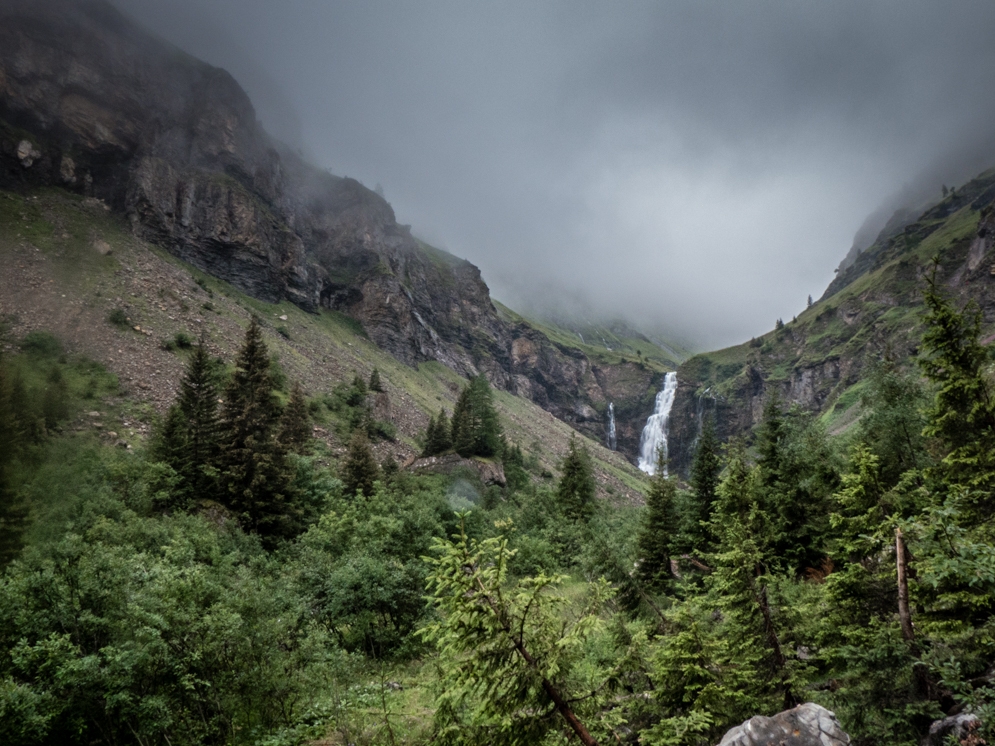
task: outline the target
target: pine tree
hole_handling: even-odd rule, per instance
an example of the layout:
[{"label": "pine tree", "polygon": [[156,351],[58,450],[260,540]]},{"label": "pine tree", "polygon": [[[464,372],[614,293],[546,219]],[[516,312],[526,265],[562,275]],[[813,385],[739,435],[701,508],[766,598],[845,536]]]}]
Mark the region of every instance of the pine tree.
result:
[{"label": "pine tree", "polygon": [[374,484],[379,477],[379,470],[373,453],[368,440],[362,431],[356,431],[353,436],[348,447],[346,458],[342,466],[342,480],[347,494],[358,496],[362,495],[369,496],[373,494]]},{"label": "pine tree", "polygon": [[576,439],[571,437],[568,453],[562,464],[562,472],[557,491],[557,499],[561,508],[567,516],[575,520],[586,520],[594,512],[595,486],[588,450],[583,445],[578,448]]},{"label": "pine tree", "polygon": [[300,454],[307,453],[312,444],[312,429],[306,400],[302,389],[299,383],[294,383],[290,398],[281,416],[279,436],[279,440],[289,451]]},{"label": "pine tree", "polygon": [[661,451],[658,457],[656,473],[652,479],[646,501],[646,511],[642,529],[638,537],[639,576],[650,588],[661,589],[667,587],[672,577],[670,561],[673,553],[675,536],[677,532],[677,518],[675,509],[676,487],[673,481],[665,475],[666,461]]},{"label": "pine tree", "polygon": [[381,380],[380,374],[378,369],[374,367],[371,373],[368,386],[369,391],[376,392],[383,392],[384,390]]},{"label": "pine tree", "polygon": [[290,470],[286,460],[286,449],[275,439],[281,413],[275,395],[268,354],[257,319],[253,317],[237,360],[235,372],[227,388],[222,416],[222,432],[220,461],[225,502],[247,527],[267,537],[292,535],[299,527],[299,514],[292,495]]}]

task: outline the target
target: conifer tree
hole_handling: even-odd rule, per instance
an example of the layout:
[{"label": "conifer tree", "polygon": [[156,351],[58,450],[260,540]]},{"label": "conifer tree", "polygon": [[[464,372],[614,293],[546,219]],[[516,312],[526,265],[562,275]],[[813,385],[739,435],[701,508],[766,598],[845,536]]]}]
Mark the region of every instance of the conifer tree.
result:
[{"label": "conifer tree", "polygon": [[157,424],[153,431],[149,446],[149,450],[151,458],[169,465],[181,478],[185,462],[185,456],[187,449],[187,435],[186,420],[178,403],[174,402],[167,411],[165,416]]},{"label": "conifer tree", "polygon": [[927,412],[927,422],[924,435],[937,440],[945,451],[937,471],[950,484],[986,493],[986,510],[993,510],[990,493],[995,484],[995,397],[984,371],[988,359],[987,350],[979,341],[982,315],[979,308],[972,304],[962,312],[957,311],[941,293],[936,281],[935,266],[924,293],[927,327],[923,336],[920,366],[929,379],[938,387],[932,405]]},{"label": "conifer tree", "polygon": [[181,383],[177,405],[185,420],[185,438],[176,471],[184,478],[188,490],[193,497],[204,497],[215,490],[215,480],[204,467],[213,467],[217,463],[219,444],[218,391],[211,363],[202,337],[194,350]]},{"label": "conifer tree", "polygon": [[452,447],[449,420],[444,409],[441,409],[437,417],[430,417],[425,437],[425,446],[422,453],[423,457],[435,456],[449,451]]},{"label": "conifer tree", "polygon": [[436,455],[435,449],[437,438],[437,425],[435,415],[431,415],[425,432],[425,441],[422,453],[422,457],[430,457]]},{"label": "conifer tree", "polygon": [[222,416],[222,433],[220,461],[225,502],[247,527],[265,536],[290,536],[298,527],[298,517],[290,483],[291,475],[286,459],[286,450],[276,437],[280,416],[280,409],[275,397],[268,352],[257,320],[254,316],[246,333],[245,341],[236,361],[236,369],[227,388]]},{"label": "conifer tree", "polygon": [[479,424],[479,430],[476,440],[477,455],[484,456],[495,456],[500,453],[502,432],[498,415],[493,403],[493,395],[486,377],[482,373],[470,382],[470,387],[473,393],[473,404]]},{"label": "conifer tree", "polygon": [[439,454],[444,453],[452,449],[453,445],[452,441],[450,420],[444,408],[441,408],[436,420],[436,426],[434,450],[435,454]]},{"label": "conifer tree", "polygon": [[451,436],[453,448],[460,456],[469,457],[475,454],[475,433],[476,425],[470,405],[469,398],[469,387],[463,389],[454,407],[451,422]]},{"label": "conifer tree", "polygon": [[662,589],[668,586],[672,576],[670,563],[673,552],[675,536],[677,532],[677,518],[675,509],[676,487],[672,479],[665,476],[666,460],[661,451],[658,455],[656,473],[652,479],[646,501],[646,513],[638,540],[639,570],[640,579],[651,588]]},{"label": "conifer tree", "polygon": [[300,384],[295,382],[291,392],[290,398],[281,416],[279,436],[279,440],[289,451],[300,454],[307,453],[312,443],[312,429],[306,400]]},{"label": "conifer tree", "polygon": [[27,505],[17,494],[11,482],[11,470],[26,444],[25,426],[19,421],[18,410],[26,408],[26,401],[19,401],[15,396],[25,396],[23,386],[17,386],[19,380],[10,375],[4,360],[0,355],[0,569],[16,556],[21,547],[21,538],[28,516]]},{"label": "conifer tree", "polygon": [[687,527],[689,549],[698,553],[708,552],[711,536],[707,528],[715,500],[721,466],[719,454],[719,444],[715,434],[714,421],[708,417],[703,425],[691,469],[690,480],[693,497],[692,508]]},{"label": "conifer tree", "polygon": [[365,381],[356,373],[353,379],[349,396],[350,398],[348,403],[352,406],[359,406],[365,403],[365,400],[368,394],[368,390]]},{"label": "conifer tree", "polygon": [[481,374],[471,379],[459,396],[453,412],[451,435],[453,449],[463,457],[481,456],[488,457],[498,455],[501,447],[501,429],[499,419],[493,404],[493,396],[485,375]]},{"label": "conifer tree", "polygon": [[379,469],[368,440],[362,431],[356,430],[348,447],[346,458],[342,466],[342,480],[347,494],[372,496],[374,488],[374,484],[379,477]]},{"label": "conifer tree", "polygon": [[819,565],[824,555],[821,538],[827,529],[830,498],[838,483],[838,475],[834,470],[833,458],[825,441],[825,434],[807,413],[791,410],[786,414],[782,412],[780,398],[774,393],[765,404],[763,421],[758,429],[757,446],[757,475],[761,488],[758,494],[759,505],[769,519],[770,538],[774,542],[775,554],[783,564],[799,573]]},{"label": "conifer tree", "polygon": [[383,392],[384,390],[381,380],[380,374],[378,369],[374,367],[371,373],[368,386],[369,391],[376,392]]},{"label": "conifer tree", "polygon": [[595,486],[589,454],[585,446],[578,447],[575,437],[571,437],[568,453],[562,464],[562,473],[557,489],[557,500],[561,508],[567,516],[575,520],[587,520],[594,510]]}]

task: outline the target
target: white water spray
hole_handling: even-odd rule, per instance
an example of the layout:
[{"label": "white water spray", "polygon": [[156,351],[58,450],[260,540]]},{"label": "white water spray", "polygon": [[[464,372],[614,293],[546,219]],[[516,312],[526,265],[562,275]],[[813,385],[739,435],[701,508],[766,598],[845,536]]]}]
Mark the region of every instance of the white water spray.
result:
[{"label": "white water spray", "polygon": [[[670,412],[674,402],[677,386],[677,379],[676,372],[668,372],[665,377],[664,387],[656,396],[654,413],[648,418],[641,435],[638,462],[638,468],[649,475],[654,475],[656,471],[657,456],[661,451],[665,459],[668,455],[667,433]],[[667,471],[665,466],[664,474],[666,477]]]},{"label": "white water spray", "polygon": [[617,447],[616,425],[613,402],[610,401],[608,411],[609,418],[608,425],[608,446],[610,450],[615,451]]}]

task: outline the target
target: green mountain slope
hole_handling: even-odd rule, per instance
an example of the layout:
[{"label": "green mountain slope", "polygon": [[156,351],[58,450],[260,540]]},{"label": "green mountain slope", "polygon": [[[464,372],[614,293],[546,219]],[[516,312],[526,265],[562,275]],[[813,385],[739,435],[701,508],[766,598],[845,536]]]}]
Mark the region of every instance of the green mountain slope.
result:
[{"label": "green mountain slope", "polygon": [[[306,312],[289,301],[269,303],[248,296],[227,283],[207,275],[132,234],[127,221],[100,202],[57,189],[42,189],[23,194],[0,192],[0,312],[13,339],[39,329],[54,333],[70,352],[80,353],[105,365],[119,379],[123,395],[139,414],[126,436],[137,441],[147,434],[152,417],[171,401],[186,361],[185,353],[173,343],[180,335],[192,340],[204,334],[212,352],[230,363],[252,313],[262,318],[265,337],[287,379],[300,381],[309,396],[319,398],[358,375],[366,379],[375,366],[381,373],[388,395],[384,417],[396,428],[396,440],[376,444],[378,458],[391,454],[402,463],[420,451],[419,439],[430,417],[442,407],[451,410],[465,379],[435,360],[408,366],[372,342],[358,321],[336,311]],[[554,476],[576,431],[530,401],[503,391],[494,392],[508,438],[538,458],[538,470]],[[601,447],[599,438],[589,442],[602,497],[638,503],[644,478],[623,456]],[[323,436],[334,450],[344,450],[344,444],[331,426]]]},{"label": "green mountain slope", "polygon": [[937,278],[959,303],[975,300],[983,310],[986,330],[995,326],[995,277],[992,273],[992,206],[995,199],[995,170],[988,170],[949,195],[896,234],[884,234],[832,283],[826,296],[785,325],[741,345],[694,356],[678,369],[679,389],[671,419],[671,456],[678,468],[687,469],[703,416],[714,416],[720,433],[725,437],[747,432],[758,422],[765,398],[775,391],[784,401],[822,414],[831,431],[842,431],[858,418],[859,387],[865,367],[887,351],[904,359],[915,352],[921,333],[921,288],[934,256],[938,258]]}]

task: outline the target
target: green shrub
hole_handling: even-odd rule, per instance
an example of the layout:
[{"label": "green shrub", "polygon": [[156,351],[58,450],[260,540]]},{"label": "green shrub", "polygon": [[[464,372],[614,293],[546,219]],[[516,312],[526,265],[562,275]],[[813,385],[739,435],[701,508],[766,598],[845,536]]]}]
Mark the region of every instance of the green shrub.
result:
[{"label": "green shrub", "polygon": [[26,353],[32,355],[49,358],[55,358],[62,354],[62,346],[58,339],[53,335],[47,332],[41,331],[34,331],[27,334],[22,340],[20,345],[21,350]]},{"label": "green shrub", "polygon": [[162,349],[169,351],[173,351],[177,349],[181,349],[185,350],[193,347],[194,339],[184,332],[178,332],[171,338],[164,340],[161,344]]},{"label": "green shrub", "polygon": [[120,308],[114,308],[109,314],[107,319],[109,323],[120,328],[124,328],[130,326],[130,319],[124,310]]}]

